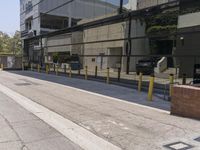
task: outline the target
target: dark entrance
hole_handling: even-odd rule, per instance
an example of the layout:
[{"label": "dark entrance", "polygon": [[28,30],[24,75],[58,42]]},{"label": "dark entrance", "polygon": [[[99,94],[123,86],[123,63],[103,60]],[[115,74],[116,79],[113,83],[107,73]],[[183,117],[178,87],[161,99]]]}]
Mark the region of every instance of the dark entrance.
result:
[{"label": "dark entrance", "polygon": [[[151,53],[154,55],[172,55],[173,44],[173,40],[153,40],[155,41],[151,41],[152,48],[151,49]],[[167,58],[168,60],[168,67],[174,67],[173,60],[173,58]]]}]

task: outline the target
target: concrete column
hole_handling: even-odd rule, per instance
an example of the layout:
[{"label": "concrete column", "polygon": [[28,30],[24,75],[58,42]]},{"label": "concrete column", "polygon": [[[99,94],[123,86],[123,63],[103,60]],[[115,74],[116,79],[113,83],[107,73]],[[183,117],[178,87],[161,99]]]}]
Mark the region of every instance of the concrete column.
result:
[{"label": "concrete column", "polygon": [[68,20],[68,27],[71,27],[72,25],[72,20],[71,16]]}]

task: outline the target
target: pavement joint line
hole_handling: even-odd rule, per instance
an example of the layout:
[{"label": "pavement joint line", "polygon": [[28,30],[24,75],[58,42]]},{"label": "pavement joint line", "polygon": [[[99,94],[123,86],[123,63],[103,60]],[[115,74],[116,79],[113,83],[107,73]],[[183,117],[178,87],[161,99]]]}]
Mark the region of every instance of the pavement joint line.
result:
[{"label": "pavement joint line", "polygon": [[[71,121],[46,108],[43,106],[36,103],[24,96],[16,92],[1,84],[0,85],[0,91],[12,99],[27,110],[32,113],[39,118],[58,131],[67,138],[73,142],[81,147],[82,149],[87,150],[120,150],[122,149],[105,140],[101,138],[87,130]],[[40,113],[37,112],[42,112]]]},{"label": "pavement joint line", "polygon": [[[60,86],[74,90],[85,93],[96,96],[101,97],[108,99],[114,100],[120,102],[128,104],[139,107],[148,109],[159,112],[167,114],[170,114],[170,111],[164,110],[158,108],[154,108],[152,107],[139,104],[133,102],[129,102],[125,100],[121,99],[108,96],[105,96],[105,95],[92,92],[87,91],[82,89],[80,89],[73,87],[65,85],[64,85],[57,83],[44,80],[40,79],[37,79],[33,77],[27,77],[26,75],[26,77],[22,75],[17,75],[15,76],[20,76],[20,77],[22,76],[28,79],[31,79],[36,81],[40,81],[44,82],[49,83]],[[56,77],[52,75],[50,74],[46,75],[48,76],[53,76],[55,78]],[[94,81],[87,81],[90,82],[96,82]],[[58,77],[59,79],[59,76],[56,76],[57,79]],[[38,74],[40,75],[40,73],[35,73]],[[46,74],[44,74],[45,77]],[[11,74],[13,73],[8,73]]]}]

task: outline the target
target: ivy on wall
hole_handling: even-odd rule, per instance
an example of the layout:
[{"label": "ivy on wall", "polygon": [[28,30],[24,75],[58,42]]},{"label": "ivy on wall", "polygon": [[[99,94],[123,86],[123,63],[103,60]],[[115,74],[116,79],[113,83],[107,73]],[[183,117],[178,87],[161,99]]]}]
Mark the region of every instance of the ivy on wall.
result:
[{"label": "ivy on wall", "polygon": [[[171,10],[169,11],[165,11],[151,15],[145,17],[146,27],[146,34],[150,37],[153,37],[151,38],[149,40],[149,44],[151,53],[154,54],[169,53],[169,51],[165,51],[167,49],[171,49],[173,48],[169,46],[173,44],[168,44],[169,47],[167,47],[164,41],[167,43],[171,40],[172,40],[173,36],[171,36],[171,34],[176,32],[177,31],[177,27],[179,11],[177,10]],[[159,38],[160,37],[164,36],[162,35],[166,35],[167,36],[163,39]],[[157,36],[158,38],[152,38],[155,36]],[[160,51],[163,50],[166,52],[164,52]]]},{"label": "ivy on wall", "polygon": [[153,26],[148,28],[147,30],[147,34],[150,35],[156,35],[159,34],[157,35],[164,34],[168,34],[175,33],[177,29],[177,25],[171,25],[161,26],[157,25],[159,26]]},{"label": "ivy on wall", "polygon": [[186,8],[180,11],[180,15],[188,14],[189,13],[193,13],[200,12],[200,7],[194,7],[192,8]]},{"label": "ivy on wall", "polygon": [[145,18],[146,26],[147,24],[146,31],[147,35],[152,35],[156,34],[157,35],[165,33],[165,34],[170,33],[171,33],[175,32],[177,28],[178,12],[179,11],[171,11],[167,12],[161,13],[155,15],[149,16]]}]

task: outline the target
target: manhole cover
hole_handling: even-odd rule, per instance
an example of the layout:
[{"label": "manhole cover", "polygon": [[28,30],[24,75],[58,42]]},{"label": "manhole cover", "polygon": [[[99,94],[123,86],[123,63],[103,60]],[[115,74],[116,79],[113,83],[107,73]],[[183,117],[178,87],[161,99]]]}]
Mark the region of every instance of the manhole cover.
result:
[{"label": "manhole cover", "polygon": [[163,146],[165,147],[172,150],[188,150],[192,148],[193,148],[193,146],[185,143],[183,142],[177,142],[175,143],[170,144]]},{"label": "manhole cover", "polygon": [[28,83],[17,83],[14,85],[19,86],[28,86],[32,84]]}]

